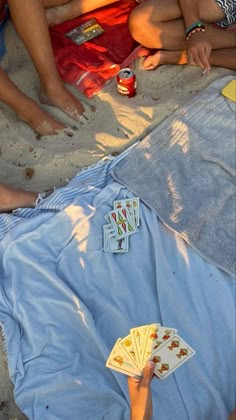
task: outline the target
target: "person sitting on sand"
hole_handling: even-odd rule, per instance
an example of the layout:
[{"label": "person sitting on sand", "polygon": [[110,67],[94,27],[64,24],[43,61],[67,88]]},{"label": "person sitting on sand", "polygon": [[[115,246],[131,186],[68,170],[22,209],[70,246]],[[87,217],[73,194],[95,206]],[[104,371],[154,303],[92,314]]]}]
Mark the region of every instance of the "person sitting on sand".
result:
[{"label": "person sitting on sand", "polygon": [[155,69],[159,64],[188,64],[198,66],[207,72],[209,72],[212,65],[226,68],[236,70],[236,33],[234,32],[236,24],[236,4],[234,0],[142,0],[140,5],[131,12],[129,19],[129,26],[133,38],[144,46],[151,49],[158,49],[155,53],[149,56],[144,60],[143,65],[144,69],[149,70]]},{"label": "person sitting on sand", "polygon": [[[41,85],[40,101],[49,105],[55,106],[59,108],[73,119],[79,121],[81,116],[85,111],[83,105],[67,90],[59,76],[55,62],[48,27],[47,16],[51,25],[57,22],[51,18],[58,12],[61,5],[64,18],[68,19],[72,16],[71,13],[65,16],[65,11],[73,9],[74,14],[76,5],[77,15],[113,2],[115,0],[94,0],[89,2],[90,6],[83,6],[84,0],[73,0],[69,2],[65,0],[24,0],[23,2],[18,0],[8,0],[8,9],[5,0],[0,0],[0,61],[4,52],[4,32],[1,26],[5,25],[9,8],[11,19],[18,33],[29,52],[38,73]],[[20,118],[41,135],[48,135],[55,134],[65,128],[63,124],[56,120],[41,108],[35,101],[23,94],[4,72],[0,65],[0,100],[12,108]],[[67,9],[63,8],[67,5]],[[70,3],[70,5],[64,3]]]}]

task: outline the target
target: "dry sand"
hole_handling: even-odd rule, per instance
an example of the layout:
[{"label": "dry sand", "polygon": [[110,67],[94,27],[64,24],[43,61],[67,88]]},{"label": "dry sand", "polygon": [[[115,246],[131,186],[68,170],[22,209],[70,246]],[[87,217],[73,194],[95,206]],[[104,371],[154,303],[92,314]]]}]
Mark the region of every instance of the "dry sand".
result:
[{"label": "dry sand", "polygon": [[[85,105],[93,105],[96,111],[91,113],[91,119],[86,125],[80,126],[53,107],[44,107],[51,113],[69,126],[74,127],[72,138],[64,134],[38,139],[35,133],[27,125],[20,121],[10,109],[0,103],[0,180],[16,187],[21,187],[28,190],[43,191],[49,188],[62,186],[81,169],[94,163],[105,156],[119,153],[136,141],[141,139],[182,104],[209,85],[213,81],[218,78],[233,73],[224,69],[214,68],[209,76],[202,78],[200,69],[187,66],[161,66],[154,71],[148,72],[143,71],[139,60],[134,65],[138,85],[137,94],[134,98],[130,99],[120,96],[116,91],[116,85],[114,80],[99,94],[94,98],[89,100],[73,89],[73,91]],[[37,75],[28,54],[10,24],[7,31],[7,42],[8,52],[3,61],[3,65],[11,78],[23,92],[36,100],[39,86]],[[24,419],[14,403],[11,382],[8,375],[7,365],[0,338],[0,420]]]}]

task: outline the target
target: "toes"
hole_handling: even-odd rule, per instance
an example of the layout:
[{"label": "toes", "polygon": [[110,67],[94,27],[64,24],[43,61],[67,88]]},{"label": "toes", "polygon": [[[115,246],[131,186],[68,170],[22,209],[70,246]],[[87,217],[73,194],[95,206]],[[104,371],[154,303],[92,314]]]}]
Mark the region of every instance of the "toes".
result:
[{"label": "toes", "polygon": [[151,55],[146,58],[145,59],[143,63],[143,68],[146,70],[154,70],[160,63],[160,55],[159,51],[152,55]]}]

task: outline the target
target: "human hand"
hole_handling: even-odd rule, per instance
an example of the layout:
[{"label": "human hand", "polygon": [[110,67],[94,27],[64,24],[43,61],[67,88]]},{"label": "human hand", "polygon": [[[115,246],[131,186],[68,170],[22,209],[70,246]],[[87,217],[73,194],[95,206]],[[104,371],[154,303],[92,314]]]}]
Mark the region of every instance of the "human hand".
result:
[{"label": "human hand", "polygon": [[195,32],[189,39],[187,45],[187,50],[188,64],[198,66],[205,70],[209,73],[211,68],[209,61],[209,59],[211,52],[212,48],[210,43],[207,37],[206,33],[202,32],[198,31],[200,32]]},{"label": "human hand", "polygon": [[144,368],[144,372],[143,377],[139,378],[129,377],[128,380],[128,385],[130,398],[131,412],[130,416],[130,420],[150,420],[152,416],[152,401],[151,388],[150,388],[154,370],[155,363],[151,361],[149,361]]}]

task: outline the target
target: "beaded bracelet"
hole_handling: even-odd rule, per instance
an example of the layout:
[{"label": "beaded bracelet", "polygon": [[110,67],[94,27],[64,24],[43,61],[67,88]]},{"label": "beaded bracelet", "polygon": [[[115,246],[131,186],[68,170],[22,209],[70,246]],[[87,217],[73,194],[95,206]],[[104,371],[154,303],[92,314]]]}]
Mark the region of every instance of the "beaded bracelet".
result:
[{"label": "beaded bracelet", "polygon": [[191,31],[190,32],[187,36],[186,38],[187,42],[193,34],[197,32],[206,32],[205,28],[201,28],[200,27],[196,28]]},{"label": "beaded bracelet", "polygon": [[200,28],[204,28],[205,30],[205,28],[204,24],[200,21],[197,21],[195,22],[189,26],[186,30],[186,35],[187,37],[189,33],[193,30],[199,27]]}]

